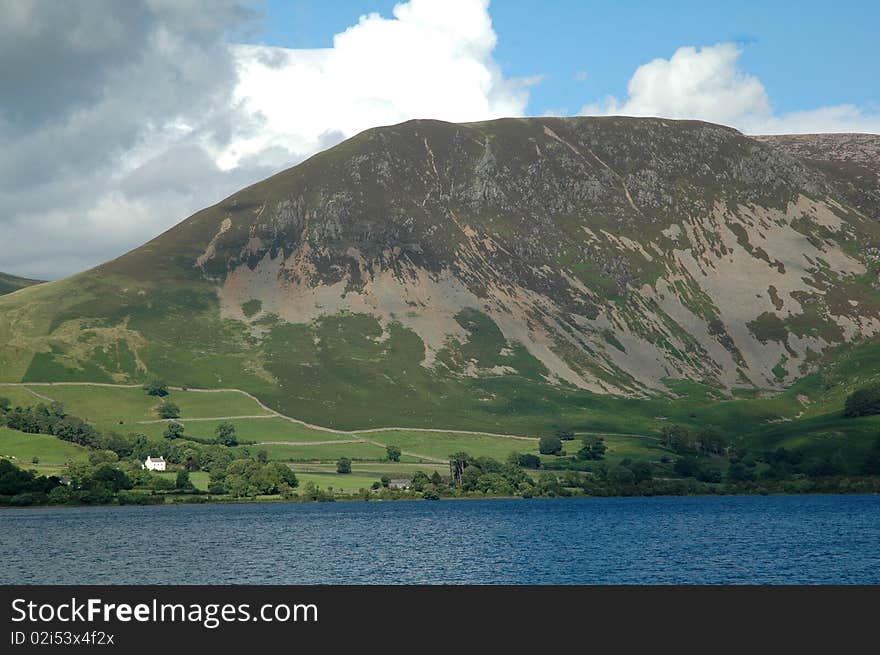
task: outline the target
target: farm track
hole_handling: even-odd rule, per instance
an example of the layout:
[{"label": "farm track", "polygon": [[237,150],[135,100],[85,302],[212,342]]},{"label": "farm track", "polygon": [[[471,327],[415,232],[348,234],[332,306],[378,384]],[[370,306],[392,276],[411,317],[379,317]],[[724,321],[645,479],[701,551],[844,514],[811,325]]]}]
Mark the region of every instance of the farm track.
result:
[{"label": "farm track", "polygon": [[[366,435],[384,432],[421,432],[443,434],[455,434],[475,436],[484,436],[537,442],[540,438],[509,434],[479,431],[433,428],[393,426],[348,430],[330,428],[285,415],[267,406],[255,396],[243,390],[234,388],[206,389],[187,388],[186,393],[237,393],[246,396],[258,405],[267,414],[178,419],[183,423],[190,421],[210,421],[221,420],[278,418],[316,431],[344,435]],[[23,388],[38,397],[50,402],[54,400],[33,391],[30,387],[84,386],[110,388],[139,388],[143,385],[79,382],[35,382],[33,383],[0,383],[0,387],[6,386]],[[257,445],[314,445],[352,443],[369,443],[383,448],[387,445],[367,439],[353,439],[316,442],[263,442]],[[576,432],[578,436],[599,435],[655,439],[653,435],[601,432]],[[446,463],[444,460],[417,453],[403,451],[403,454],[429,461]],[[155,419],[157,420],[140,421],[139,424],[147,424],[169,422],[176,419]],[[168,387],[175,391],[185,391],[180,387]]]}]

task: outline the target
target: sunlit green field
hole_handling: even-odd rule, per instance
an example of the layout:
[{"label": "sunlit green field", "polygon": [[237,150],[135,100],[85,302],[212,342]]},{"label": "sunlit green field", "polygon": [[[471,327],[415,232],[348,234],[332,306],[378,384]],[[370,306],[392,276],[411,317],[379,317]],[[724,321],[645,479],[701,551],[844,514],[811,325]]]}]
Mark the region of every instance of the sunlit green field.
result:
[{"label": "sunlit green field", "polygon": [[265,450],[271,460],[280,461],[317,461],[336,460],[342,457],[347,457],[353,460],[380,461],[386,457],[386,453],[383,447],[364,442],[350,443],[339,443],[329,442],[321,445],[299,445],[275,444],[252,446],[247,446],[251,452]]},{"label": "sunlit green field", "polygon": [[[190,480],[197,490],[207,491],[210,480],[210,476],[207,472],[199,471],[194,471],[190,473]],[[167,471],[165,472],[156,473],[156,474],[175,483],[178,473],[173,471]]]},{"label": "sunlit green field", "polygon": [[297,472],[300,490],[308,483],[310,482],[322,489],[327,489],[331,487],[336,491],[347,493],[351,493],[356,492],[360,489],[370,489],[372,484],[379,479],[380,476],[370,476],[354,474],[341,474],[333,472],[323,473],[303,473]]},{"label": "sunlit green field", "polygon": [[[51,475],[60,473],[69,462],[81,462],[87,460],[89,451],[83,447],[63,441],[53,436],[38,434],[28,434],[0,426],[0,458],[8,459],[25,469],[36,469],[40,474]],[[32,461],[34,456],[40,461],[36,465]]]},{"label": "sunlit green field", "polygon": [[[185,434],[200,438],[209,439],[214,437],[217,426],[222,423],[230,423],[235,427],[237,437],[240,441],[257,443],[270,442],[319,442],[353,438],[339,433],[311,429],[279,417],[264,418],[197,420],[177,419],[185,428]],[[156,438],[160,438],[168,426],[164,421],[135,425],[132,430]]]}]

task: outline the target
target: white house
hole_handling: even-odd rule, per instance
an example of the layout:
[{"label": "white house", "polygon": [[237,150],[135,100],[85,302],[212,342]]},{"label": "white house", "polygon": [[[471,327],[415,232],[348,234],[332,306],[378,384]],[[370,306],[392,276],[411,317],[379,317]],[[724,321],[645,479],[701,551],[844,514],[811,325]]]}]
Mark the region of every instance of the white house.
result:
[{"label": "white house", "polygon": [[141,468],[156,471],[166,471],[166,462],[162,456],[156,457],[148,456]]}]

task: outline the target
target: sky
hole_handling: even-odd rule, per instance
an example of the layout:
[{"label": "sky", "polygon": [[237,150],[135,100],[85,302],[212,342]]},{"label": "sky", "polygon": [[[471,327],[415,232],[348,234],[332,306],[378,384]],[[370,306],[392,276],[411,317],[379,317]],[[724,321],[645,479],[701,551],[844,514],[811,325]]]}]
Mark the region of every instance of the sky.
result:
[{"label": "sky", "polygon": [[70,275],[117,256],[161,233],[193,212],[367,128],[417,118],[464,121],[516,116],[617,114],[701,119],[726,124],[748,133],[880,132],[880,48],[874,27],[880,23],[880,3],[865,1],[738,2],[642,1],[411,0],[397,3],[384,0],[69,0],[3,0],[0,11],[0,271],[49,280]]}]

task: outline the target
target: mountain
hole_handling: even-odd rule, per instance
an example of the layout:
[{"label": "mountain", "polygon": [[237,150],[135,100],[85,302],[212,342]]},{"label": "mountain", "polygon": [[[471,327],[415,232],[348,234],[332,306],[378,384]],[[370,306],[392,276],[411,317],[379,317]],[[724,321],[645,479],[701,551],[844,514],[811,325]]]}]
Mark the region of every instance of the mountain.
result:
[{"label": "mountain", "polygon": [[41,283],[41,281],[22,278],[0,272],[0,295],[5,295],[26,287]]},{"label": "mountain", "polygon": [[[279,410],[323,424],[344,427],[396,424],[527,430],[556,423],[616,427],[629,411],[647,420],[677,412],[676,398],[763,398],[800,384],[809,403],[813,380],[826,378],[818,393],[829,393],[829,372],[856,348],[873,348],[880,328],[880,192],[877,135],[829,135],[750,138],[733,129],[701,122],[642,118],[513,118],[465,125],[422,120],[372,129],[197,213],[142,247],[85,273],[0,300],[0,381],[135,381],[156,375],[178,385],[244,388]],[[762,405],[761,421],[779,416]]]}]

